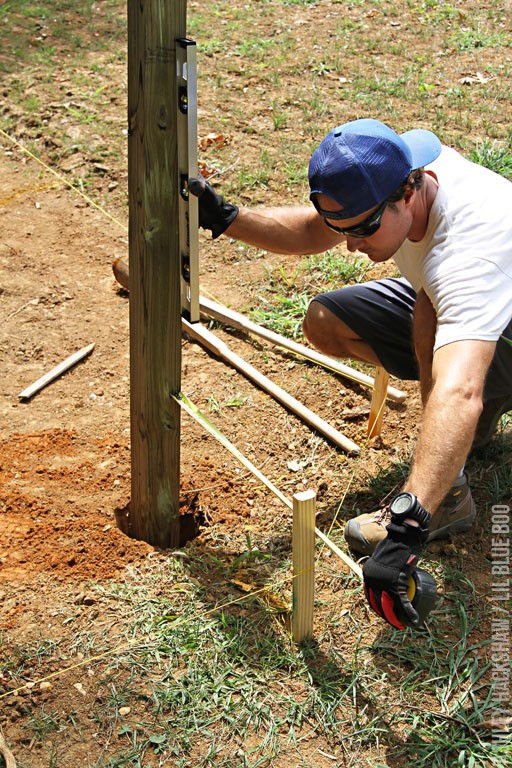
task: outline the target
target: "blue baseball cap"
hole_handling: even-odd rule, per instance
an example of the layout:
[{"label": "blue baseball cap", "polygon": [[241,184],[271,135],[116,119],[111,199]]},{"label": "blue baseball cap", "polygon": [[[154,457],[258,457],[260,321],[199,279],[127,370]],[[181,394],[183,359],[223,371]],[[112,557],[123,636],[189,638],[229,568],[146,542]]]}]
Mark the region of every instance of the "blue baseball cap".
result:
[{"label": "blue baseball cap", "polygon": [[337,214],[336,218],[347,219],[357,216],[381,203],[405,182],[411,171],[428,165],[438,157],[442,148],[441,142],[432,132],[422,129],[414,129],[400,135],[380,121],[366,118],[352,121],[331,130],[312,155],[309,166],[310,199],[319,194],[324,194],[338,202],[343,211]]}]

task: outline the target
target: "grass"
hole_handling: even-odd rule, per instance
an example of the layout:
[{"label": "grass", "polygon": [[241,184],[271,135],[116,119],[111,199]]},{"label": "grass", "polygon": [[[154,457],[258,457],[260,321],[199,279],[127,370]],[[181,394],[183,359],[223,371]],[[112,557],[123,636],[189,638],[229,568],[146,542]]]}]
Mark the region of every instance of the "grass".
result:
[{"label": "grass", "polygon": [[494,47],[510,47],[510,41],[505,32],[492,32],[479,25],[473,28],[462,28],[455,33],[452,39],[454,44],[460,52],[479,48]]},{"label": "grass", "polygon": [[[287,754],[290,765],[309,765],[300,759],[303,729],[314,732],[323,752],[341,757],[361,751],[379,757],[378,764],[384,767],[383,746],[404,757],[403,765],[443,768],[498,765],[511,749],[491,743],[477,725],[490,717],[492,698],[488,681],[487,642],[473,638],[484,619],[471,584],[460,570],[445,571],[445,594],[426,630],[420,633],[385,631],[373,642],[367,642],[360,622],[365,611],[361,591],[355,591],[349,612],[325,625],[317,642],[294,648],[280,612],[260,598],[255,584],[249,593],[242,593],[231,584],[248,564],[223,556],[213,559],[194,546],[184,556],[128,572],[125,582],[103,586],[89,585],[104,613],[118,630],[108,638],[96,631],[95,653],[120,645],[120,651],[98,662],[89,661],[90,651],[82,655],[84,667],[95,671],[84,683],[93,695],[93,707],[76,699],[68,714],[58,704],[64,690],[56,680],[46,703],[31,708],[23,727],[27,744],[60,766],[65,749],[72,750],[88,717],[95,721],[96,745],[90,752],[90,766],[192,765],[199,767],[271,766],[280,755]],[[57,662],[64,648],[59,643],[49,660],[46,652],[24,653],[20,664],[35,675],[43,674],[47,661]],[[343,592],[350,594],[351,582],[320,560],[318,570],[343,584]],[[290,589],[287,583],[268,582],[267,588],[276,596]],[[254,540],[248,540],[248,552],[260,552]],[[373,758],[358,765],[377,765]]]},{"label": "grass", "polygon": [[313,297],[307,293],[294,291],[288,296],[277,295],[272,302],[265,302],[260,309],[253,310],[252,314],[256,322],[273,331],[293,339],[299,338],[302,334],[302,323],[309,304]]},{"label": "grass", "polygon": [[479,142],[472,151],[469,156],[472,161],[482,165],[507,178],[512,180],[512,134],[506,146],[495,141],[486,140]]},{"label": "grass", "polygon": [[259,306],[251,311],[255,321],[282,335],[296,339],[302,336],[302,322],[310,302],[318,293],[335,289],[347,284],[362,282],[372,267],[371,263],[366,259],[348,254],[344,255],[337,251],[328,251],[322,254],[305,257],[290,273],[282,264],[275,267],[267,275],[265,288],[268,296],[260,296]]},{"label": "grass", "polygon": [[[112,36],[124,33],[124,17],[119,12],[119,3],[115,0],[104,0],[101,9],[95,9],[91,3],[84,2],[76,3],[71,0],[62,0],[52,3],[45,0],[38,2],[31,0],[17,0],[13,2],[7,2],[0,6],[0,40],[2,41],[0,59],[0,71],[7,72],[15,71],[20,62],[52,68],[57,64],[54,60],[57,47],[60,52],[74,52],[83,47],[91,45],[91,39],[95,50],[106,50],[112,44]],[[84,25],[95,26],[99,21],[103,33],[91,36],[80,31]]]},{"label": "grass", "polygon": [[213,395],[209,396],[207,403],[210,412],[218,413],[222,413],[223,408],[237,408],[241,407],[249,400],[249,396],[243,395],[237,392],[234,396],[228,398],[222,403]]}]

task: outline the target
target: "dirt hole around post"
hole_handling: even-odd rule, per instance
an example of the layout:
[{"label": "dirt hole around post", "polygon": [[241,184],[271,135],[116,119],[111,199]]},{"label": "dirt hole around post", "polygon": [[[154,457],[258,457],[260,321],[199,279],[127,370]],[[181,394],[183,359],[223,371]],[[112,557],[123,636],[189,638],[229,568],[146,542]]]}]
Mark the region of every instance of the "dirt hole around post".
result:
[{"label": "dirt hole around post", "polygon": [[[178,548],[183,548],[197,537],[206,524],[206,518],[201,506],[198,493],[193,491],[188,495],[180,497],[179,516],[179,541]],[[124,534],[131,538],[135,538],[130,521],[130,516],[131,502],[125,505],[114,509],[114,514],[117,526]],[[186,481],[180,485],[180,494],[184,487],[190,487],[189,483]]]}]

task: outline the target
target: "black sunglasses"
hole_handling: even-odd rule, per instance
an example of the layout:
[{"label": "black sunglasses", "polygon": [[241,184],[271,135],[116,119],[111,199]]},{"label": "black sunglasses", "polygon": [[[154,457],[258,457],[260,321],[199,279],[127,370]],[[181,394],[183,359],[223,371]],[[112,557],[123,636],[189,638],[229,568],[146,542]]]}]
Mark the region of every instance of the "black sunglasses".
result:
[{"label": "black sunglasses", "polygon": [[326,225],[332,230],[339,234],[347,235],[352,237],[361,238],[369,237],[377,232],[381,225],[381,219],[388,203],[387,199],[374,211],[365,219],[361,222],[351,227],[344,228],[338,227],[330,223],[328,219],[336,219],[341,218],[340,212],[332,211],[328,211],[320,208],[316,202],[314,197],[313,202],[317,211],[322,217]]}]

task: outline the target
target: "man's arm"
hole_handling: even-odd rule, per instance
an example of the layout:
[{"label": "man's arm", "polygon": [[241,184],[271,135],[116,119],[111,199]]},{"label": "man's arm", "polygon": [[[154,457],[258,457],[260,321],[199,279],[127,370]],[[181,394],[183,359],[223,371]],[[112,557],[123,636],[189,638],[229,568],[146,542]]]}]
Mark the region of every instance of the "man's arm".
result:
[{"label": "man's arm", "polygon": [[464,464],[471,447],[482,406],[483,389],[486,375],[494,354],[496,342],[466,340],[451,343],[439,348],[434,354],[432,368],[432,385],[425,402],[421,427],[414,460],[409,477],[403,489],[414,493],[425,508],[434,515]]},{"label": "man's arm", "polygon": [[225,231],[225,235],[262,249],[276,253],[303,255],[323,252],[345,240],[344,236],[337,234],[328,228],[312,206],[284,207],[253,209],[241,207],[235,219]]},{"label": "man's arm", "polygon": [[444,497],[453,483],[469,452],[482,404],[483,384],[496,344],[492,342],[470,340],[447,344],[434,353],[431,370],[431,387],[427,395],[417,449],[411,472],[403,489],[414,494],[424,508],[422,516],[403,520],[392,515],[387,528],[387,538],[380,542],[372,555],[363,566],[365,594],[372,609],[392,625],[402,629],[408,623],[417,626],[421,618],[408,596],[408,586],[428,536],[428,521],[423,514],[425,509],[434,516]]},{"label": "man's arm", "polygon": [[323,252],[345,240],[344,236],[330,230],[312,206],[263,208],[252,209],[238,206],[226,201],[203,177],[189,179],[189,191],[199,199],[199,223],[202,228],[210,230],[214,239],[223,234],[246,243],[271,252],[294,255],[303,255]]}]

